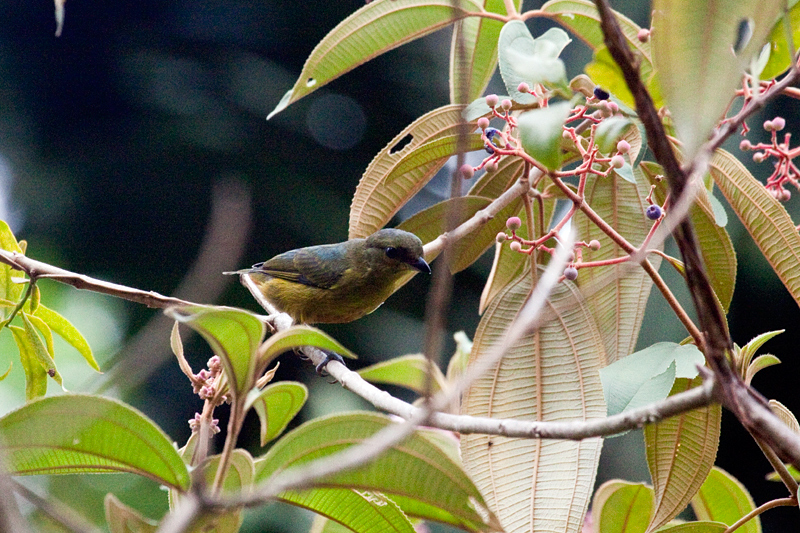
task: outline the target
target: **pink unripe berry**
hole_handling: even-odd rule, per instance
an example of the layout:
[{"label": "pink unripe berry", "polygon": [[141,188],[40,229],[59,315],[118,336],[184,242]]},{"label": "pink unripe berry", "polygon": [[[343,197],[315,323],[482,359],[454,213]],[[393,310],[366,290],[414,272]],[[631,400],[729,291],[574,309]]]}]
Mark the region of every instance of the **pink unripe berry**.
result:
[{"label": "pink unripe berry", "polygon": [[740,150],[744,151],[748,151],[752,148],[752,144],[751,143],[748,139],[745,139],[741,141],[739,146]]},{"label": "pink unripe berry", "polygon": [[753,154],[753,161],[757,163],[760,163],[764,161],[767,155],[763,152],[757,152]]},{"label": "pink unripe berry", "polygon": [[486,103],[489,107],[493,108],[497,105],[499,101],[499,97],[494,94],[490,94],[492,95],[487,95],[485,99]]},{"label": "pink unripe berry", "polygon": [[648,41],[650,37],[650,30],[645,28],[639,30],[637,34],[637,38],[640,42],[644,43]]},{"label": "pink unripe berry", "polygon": [[492,162],[487,163],[484,168],[487,173],[492,173],[497,171],[498,169],[498,164],[494,161],[490,161]]},{"label": "pink unripe berry", "polygon": [[478,119],[477,124],[478,128],[482,129],[483,130],[489,127],[489,119],[486,117],[480,117],[482,118]]},{"label": "pink unripe berry", "polygon": [[624,165],[624,158],[620,155],[616,155],[611,158],[610,164],[613,168],[617,168],[618,169],[623,167]]},{"label": "pink unripe berry", "polygon": [[783,189],[781,192],[779,201],[785,202],[788,201],[791,197],[791,193],[788,189]]},{"label": "pink unripe berry", "polygon": [[578,271],[576,268],[572,267],[568,267],[563,271],[564,276],[567,280],[574,281],[578,276]]},{"label": "pink unripe berry", "polygon": [[512,103],[510,99],[504,99],[501,103],[501,107],[505,110],[507,110],[511,109],[512,105]]},{"label": "pink unripe berry", "polygon": [[473,177],[474,175],[474,169],[471,165],[467,164],[463,164],[460,168],[459,171],[463,178],[464,179],[469,179]]},{"label": "pink unripe berry", "polygon": [[786,123],[785,119],[782,117],[775,117],[772,121],[773,126],[775,131],[780,131],[785,128]]},{"label": "pink unripe berry", "polygon": [[518,87],[517,90],[522,93],[529,93],[530,91],[530,87],[527,83],[523,82],[521,82]]},{"label": "pink unripe berry", "polygon": [[610,101],[608,103],[608,107],[609,111],[613,114],[617,113],[619,110],[619,106],[616,102]]},{"label": "pink unripe berry", "polygon": [[596,251],[600,249],[601,245],[601,243],[597,240],[591,240],[589,243],[589,248],[594,251]]},{"label": "pink unripe berry", "polygon": [[626,140],[622,139],[624,140],[620,140],[617,144],[617,151],[622,154],[628,153],[631,147],[629,143]]},{"label": "pink unripe berry", "polygon": [[766,131],[773,131],[775,128],[773,121],[769,120],[768,120],[764,122],[763,127]]},{"label": "pink unripe berry", "polygon": [[521,250],[521,243],[517,241],[512,241],[510,245],[509,246],[512,251],[516,252],[520,252]]},{"label": "pink unripe berry", "polygon": [[496,242],[500,243],[504,243],[507,239],[507,235],[503,232],[499,232],[496,236]]},{"label": "pink unripe berry", "polygon": [[510,217],[507,221],[506,225],[509,230],[515,231],[521,227],[521,219],[518,217]]}]

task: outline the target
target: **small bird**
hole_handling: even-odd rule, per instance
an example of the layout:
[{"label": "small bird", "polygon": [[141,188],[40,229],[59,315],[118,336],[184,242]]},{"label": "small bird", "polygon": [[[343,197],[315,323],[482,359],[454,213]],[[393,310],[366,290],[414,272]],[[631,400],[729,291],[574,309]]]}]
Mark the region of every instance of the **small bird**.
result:
[{"label": "small bird", "polygon": [[249,269],[226,273],[249,275],[265,298],[279,310],[288,314],[298,323],[343,323],[353,321],[375,310],[394,292],[396,282],[410,270],[430,273],[430,267],[423,257],[422,241],[413,234],[399,229],[383,229],[366,238],[352,239],[341,243],[307,247],[289,251],[276,256]]},{"label": "small bird", "polygon": [[[382,229],[366,238],[358,238],[335,244],[313,246],[289,251],[276,256],[249,269],[224,273],[249,276],[266,300],[280,311],[289,314],[297,323],[343,323],[356,320],[375,310],[394,292],[396,283],[407,273],[414,270],[430,274],[430,267],[423,257],[423,244],[416,235],[399,229]],[[317,370],[324,368],[327,360]]]}]

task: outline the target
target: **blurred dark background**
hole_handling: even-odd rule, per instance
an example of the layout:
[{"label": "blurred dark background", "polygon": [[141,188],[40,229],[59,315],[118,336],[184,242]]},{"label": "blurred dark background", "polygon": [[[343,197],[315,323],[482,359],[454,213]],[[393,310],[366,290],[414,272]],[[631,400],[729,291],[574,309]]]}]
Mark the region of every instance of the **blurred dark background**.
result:
[{"label": "blurred dark background", "polygon": [[[349,202],[360,177],[374,155],[416,117],[448,102],[449,29],[389,52],[337,80],[267,121],[265,117],[293,84],[312,48],[329,30],[363,4],[357,1],[326,2],[145,0],[112,4],[90,0],[68,2],[63,36],[54,38],[53,3],[5,0],[0,21],[0,215],[29,246],[28,255],[74,271],[147,290],[260,311],[245,289],[218,273],[247,266],[290,248],[346,240]],[[180,445],[190,436],[187,422],[201,406],[168,353],[168,326],[157,311],[49,283],[43,284],[44,300],[67,316],[87,335],[106,374],[97,376],[66,346],[58,363],[70,390],[117,393],[152,417]],[[800,402],[795,396],[798,309],[731,212],[729,230],[739,253],[739,276],[729,325],[739,345],[765,330],[788,329],[764,348],[785,361],[779,368],[762,371],[754,385],[797,412]],[[354,324],[324,328],[362,357],[357,366],[421,350],[427,281],[419,275],[377,312]],[[726,415],[718,464],[744,481],[758,503],[785,493],[780,485],[763,481],[769,467],[750,438]],[[150,483],[120,475],[33,479],[32,483],[75,505],[75,482],[100,499],[108,489],[155,518],[167,507],[146,507],[145,500],[159,491]],[[365,406],[352,395],[312,375],[310,366],[284,355],[277,379],[298,379],[310,384],[313,401],[304,409],[301,419]],[[456,277],[456,290],[448,316],[450,333],[463,329],[471,338],[478,323],[477,302],[492,259],[487,257]],[[607,442],[600,479],[615,477],[646,481],[639,432]],[[247,531],[304,531],[311,521],[305,513],[275,504],[248,514]],[[685,335],[656,294],[649,303],[640,347],[658,341],[680,341]],[[20,368],[0,386],[0,411],[6,412],[22,402]],[[783,531],[797,523],[797,510],[778,509],[764,515],[765,532]],[[578,74],[592,55],[576,40],[564,52],[570,76]],[[783,115],[791,132],[798,121],[795,101],[777,101],[764,116]],[[187,335],[187,352],[196,371],[211,354],[203,344]],[[646,27],[648,2],[625,2],[624,13]],[[2,369],[17,357],[9,335],[2,335]],[[431,203],[447,190],[445,177],[422,194]],[[256,419],[242,441],[258,454]],[[759,119],[751,120],[753,142],[764,135]],[[530,21],[534,36],[549,26],[542,21]],[[766,177],[771,169],[749,163],[758,177]],[[97,520],[98,506],[86,504],[82,511]],[[497,76],[488,92],[504,92]],[[799,199],[786,206],[796,216]],[[678,286],[678,276],[664,272]]]}]

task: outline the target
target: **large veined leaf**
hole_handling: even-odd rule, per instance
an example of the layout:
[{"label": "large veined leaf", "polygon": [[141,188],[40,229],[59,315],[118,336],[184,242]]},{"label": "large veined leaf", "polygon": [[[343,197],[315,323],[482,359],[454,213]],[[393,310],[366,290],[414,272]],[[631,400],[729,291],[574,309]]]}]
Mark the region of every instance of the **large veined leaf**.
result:
[{"label": "large veined leaf", "polygon": [[[721,522],[730,526],[756,508],[752,497],[743,485],[731,475],[718,467],[714,467],[696,495],[691,500],[692,509],[699,520],[704,520]],[[742,525],[737,531],[743,533],[762,533],[760,518],[757,514],[753,519]]]},{"label": "large veined leaf", "polygon": [[[572,283],[564,282],[554,289],[545,308],[547,320],[539,330],[510,348],[498,365],[475,381],[465,395],[461,411],[467,415],[545,421],[588,420],[606,416],[598,370],[605,364],[605,348],[591,312]],[[580,531],[593,486],[602,440],[597,438],[580,441],[518,439],[487,435],[461,435],[461,448],[465,467],[501,521],[505,532],[555,531],[573,533]],[[524,275],[509,285],[493,299],[483,317],[476,334],[470,359],[477,360],[499,343],[531,291],[531,275]]]},{"label": "large veined leaf", "polygon": [[[704,408],[694,410],[662,421],[658,423],[645,426],[644,431],[647,461],[653,483],[656,499],[653,513],[647,532],[654,531],[667,523],[683,510],[704,482],[714,463],[719,442],[721,417],[721,405],[715,404]],[[701,384],[702,378],[698,377],[693,380],[677,378],[671,394],[685,391]]]},{"label": "large veined leaf", "polygon": [[[714,209],[710,201],[710,197],[705,188],[698,185],[695,200],[689,210],[689,217],[695,230],[701,253],[711,286],[718,298],[724,310],[727,311],[734,293],[737,265],[735,250],[726,229],[716,223]],[[663,204],[667,193],[667,187],[663,179],[657,182],[654,177],[664,174],[661,166],[651,162],[642,162],[640,168],[651,183],[656,185],[654,198],[659,204]]]},{"label": "large veined leaf", "polygon": [[741,162],[724,150],[717,150],[711,159],[710,170],[714,181],[746,228],[763,254],[796,302],[800,305],[800,238],[794,224],[785,209],[750,173]]},{"label": "large veined leaf", "polygon": [[605,483],[598,488],[594,496],[592,506],[592,516],[594,531],[605,533],[643,533],[647,527],[653,504],[653,489],[641,483],[635,483],[619,480],[612,480]]},{"label": "large veined leaf", "polygon": [[100,472],[131,472],[151,478],[169,487],[185,490],[189,487],[189,476],[186,466],[168,436],[140,412],[118,401],[96,396],[80,395],[63,395],[34,401],[0,418],[0,450],[3,454],[5,467],[14,475]]},{"label": "large veined leaf", "polygon": [[312,490],[300,491],[290,491],[282,494],[280,498],[282,501],[306,508],[338,522],[359,533],[415,533],[414,528],[399,506],[393,501],[380,493],[342,488],[317,488]]},{"label": "large veined leaf", "polygon": [[[786,0],[710,0],[702,2],[691,0],[653,0],[653,26],[658,29],[652,35],[654,63],[659,73],[663,96],[671,112],[678,137],[683,143],[683,149],[687,159],[691,159],[724,113],[752,57],[759,52]],[[744,29],[750,24],[750,39],[740,39],[748,34]]]},{"label": "large veined leaf", "polygon": [[[318,487],[352,489],[380,492],[392,498],[396,495],[419,503],[421,508],[439,508],[455,520],[450,524],[476,531],[489,531],[498,526],[496,519],[490,514],[481,515],[475,508],[485,508],[483,497],[454,459],[423,432],[417,432],[376,459],[357,469],[321,479],[317,483]],[[344,413],[315,419],[290,432],[277,442],[264,457],[256,461],[256,482],[264,482],[275,472],[328,456],[361,442],[393,422],[388,417],[372,413]]]},{"label": "large veined leaf", "polygon": [[[375,156],[362,177],[351,204],[349,227],[349,238],[367,237],[385,225],[397,211],[404,204],[425,185],[457,150],[463,106],[451,105],[436,109],[422,116],[406,128]],[[468,142],[470,151],[484,147],[479,135],[470,132]],[[468,131],[476,130],[476,124],[472,122],[467,125]]]},{"label": "large veined leaf", "polygon": [[[467,17],[455,23],[451,48],[450,63],[450,101],[454,104],[465,104],[480,97],[491,79],[497,63],[498,38],[503,25],[501,21],[480,17]],[[483,6],[486,11],[503,15],[507,15],[504,0],[483,0]],[[515,7],[519,11],[523,0],[514,0]]]},{"label": "large veined leaf", "polygon": [[221,359],[231,385],[231,391],[234,397],[243,397],[253,387],[256,358],[256,350],[265,334],[265,326],[255,314],[239,309],[208,306],[187,306],[170,308],[165,311],[169,316],[193,329],[201,335]]},{"label": "large veined leaf", "polygon": [[450,0],[377,0],[367,4],[340,23],[320,41],[310,55],[294,87],[286,93],[274,110],[269,114],[270,118],[294,102],[356,67],[391,49],[445,27],[462,18],[482,11],[481,4],[473,0],[462,0],[455,7]]},{"label": "large veined leaf", "polygon": [[[633,352],[644,315],[646,305],[652,285],[652,280],[642,268],[627,263],[580,269],[577,283],[591,310],[603,338],[609,364]],[[632,244],[637,247],[641,245],[653,223],[644,216],[649,188],[640,175],[635,183],[631,183],[612,172],[608,177],[588,176],[585,192],[586,201],[596,213]],[[577,212],[572,221],[578,239],[587,242],[596,239],[602,244],[599,250],[583,249],[583,262],[606,260],[626,255],[624,251],[581,212]],[[649,255],[649,260],[657,270],[660,263],[657,256]],[[631,128],[628,135],[638,136],[638,130]]]}]

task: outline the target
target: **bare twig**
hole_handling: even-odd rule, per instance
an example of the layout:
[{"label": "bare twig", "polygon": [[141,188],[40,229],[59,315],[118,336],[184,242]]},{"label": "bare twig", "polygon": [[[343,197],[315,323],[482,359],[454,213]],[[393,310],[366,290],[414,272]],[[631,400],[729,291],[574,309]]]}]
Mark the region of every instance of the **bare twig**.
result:
[{"label": "bare twig", "polygon": [[[50,497],[45,498],[39,495],[21,483],[11,478],[8,478],[10,484],[15,492],[27,500],[51,519],[67,530],[76,533],[99,533],[100,530],[93,526],[82,517],[77,514],[74,510]],[[10,529],[6,531],[21,531],[17,529]]]}]

